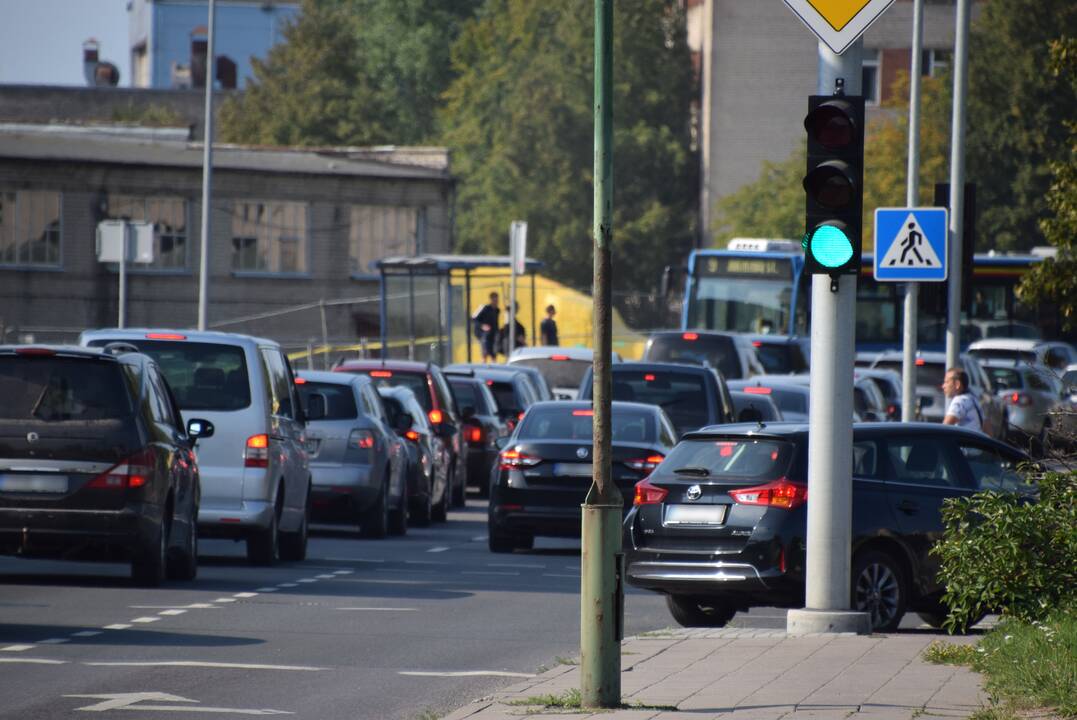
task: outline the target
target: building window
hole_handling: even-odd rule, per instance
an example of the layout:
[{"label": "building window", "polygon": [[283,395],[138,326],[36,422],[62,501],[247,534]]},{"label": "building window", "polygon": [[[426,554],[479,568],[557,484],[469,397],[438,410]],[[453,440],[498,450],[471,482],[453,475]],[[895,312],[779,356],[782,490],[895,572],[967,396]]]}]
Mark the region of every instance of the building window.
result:
[{"label": "building window", "polygon": [[922,51],[921,74],[925,76],[938,77],[944,72],[950,64],[952,59],[952,51],[941,49],[925,49]]},{"label": "building window", "polygon": [[349,256],[352,275],[370,274],[372,262],[388,257],[414,255],[419,251],[419,238],[422,226],[421,209],[413,207],[366,205],[354,205],[351,209],[349,244]]},{"label": "building window", "polygon": [[182,270],[187,268],[188,227],[188,203],[181,197],[146,197],[109,194],[107,218],[152,223],[154,228],[154,259],[152,263],[130,266],[129,269]]},{"label": "building window", "polygon": [[58,267],[61,262],[61,196],[59,192],[39,191],[19,191],[15,192],[0,192],[0,265],[24,267]]},{"label": "building window", "polygon": [[237,201],[233,207],[232,235],[233,253],[233,270],[241,272],[259,272],[279,274],[304,274],[308,272],[308,209],[305,203],[274,201]]},{"label": "building window", "polygon": [[864,48],[862,66],[862,94],[867,105],[878,105],[880,89],[879,77],[880,69],[880,53],[878,49],[870,48]]}]

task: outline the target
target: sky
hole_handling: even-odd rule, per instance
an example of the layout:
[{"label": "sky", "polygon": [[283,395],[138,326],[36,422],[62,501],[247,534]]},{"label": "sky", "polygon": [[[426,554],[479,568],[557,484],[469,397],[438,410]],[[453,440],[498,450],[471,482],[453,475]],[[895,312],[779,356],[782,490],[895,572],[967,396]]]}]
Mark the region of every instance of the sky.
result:
[{"label": "sky", "polygon": [[100,43],[100,59],[115,64],[120,72],[120,86],[130,86],[131,75],[128,42],[127,0],[0,0],[0,75],[0,84],[17,84],[85,85],[82,72],[82,43],[92,37]]}]

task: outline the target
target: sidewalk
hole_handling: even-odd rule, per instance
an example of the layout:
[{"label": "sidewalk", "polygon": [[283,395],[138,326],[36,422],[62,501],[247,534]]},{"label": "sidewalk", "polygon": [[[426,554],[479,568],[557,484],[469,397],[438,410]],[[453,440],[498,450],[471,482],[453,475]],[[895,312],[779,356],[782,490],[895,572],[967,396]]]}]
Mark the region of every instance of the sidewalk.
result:
[{"label": "sidewalk", "polygon": [[622,644],[622,698],[625,709],[598,712],[549,708],[521,702],[537,696],[560,695],[579,686],[577,666],[561,665],[451,713],[444,720],[501,720],[525,717],[535,719],[572,717],[611,720],[839,720],[926,720],[967,717],[987,702],[976,674],[963,667],[927,664],[920,653],[936,638],[951,642],[971,642],[975,639],[927,633],[864,636],[846,635],[787,636],[784,631],[743,629],[677,629],[628,638]]}]

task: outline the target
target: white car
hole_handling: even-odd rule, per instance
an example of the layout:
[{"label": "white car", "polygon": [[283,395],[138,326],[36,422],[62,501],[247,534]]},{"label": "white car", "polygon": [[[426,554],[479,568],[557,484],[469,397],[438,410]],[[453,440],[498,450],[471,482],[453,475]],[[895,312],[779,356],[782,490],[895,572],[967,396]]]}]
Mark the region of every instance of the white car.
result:
[{"label": "white car", "polygon": [[977,341],[969,345],[968,353],[980,360],[998,360],[1021,361],[1031,364],[1044,365],[1060,374],[1069,365],[1077,362],[1077,351],[1068,343],[1060,341],[1049,341],[995,338]]},{"label": "white car", "polygon": [[[550,346],[521,347],[514,351],[507,362],[512,365],[536,368],[545,378],[555,398],[561,400],[572,400],[576,398],[583,378],[593,362],[593,351],[589,348]],[[613,352],[613,362],[621,362],[620,354]]]}]

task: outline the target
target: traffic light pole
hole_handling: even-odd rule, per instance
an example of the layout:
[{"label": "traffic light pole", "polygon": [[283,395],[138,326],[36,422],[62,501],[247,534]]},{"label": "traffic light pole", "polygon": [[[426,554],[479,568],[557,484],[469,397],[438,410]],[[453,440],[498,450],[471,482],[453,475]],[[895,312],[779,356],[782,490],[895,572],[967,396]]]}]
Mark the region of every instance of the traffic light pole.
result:
[{"label": "traffic light pole", "polygon": [[[914,0],[910,84],[909,125],[907,172],[907,207],[917,207],[919,190],[919,127],[923,24],[922,15],[923,0]],[[911,282],[906,284],[904,304],[903,358],[902,371],[902,422],[910,422],[916,418],[915,397],[916,374],[915,355],[917,344],[919,283]]]},{"label": "traffic light pole", "polygon": [[207,53],[205,68],[205,101],[204,134],[203,177],[201,215],[197,329],[203,331],[207,329],[208,315],[208,285],[210,242],[212,211],[212,154],[213,132],[213,91],[215,76],[215,20],[216,0],[209,0],[208,9]]},{"label": "traffic light pole", "polygon": [[[868,614],[850,611],[852,452],[852,394],[854,355],[856,274],[832,276],[816,273],[812,278],[811,356],[816,359],[811,368],[810,391],[814,399],[809,408],[808,492],[805,608],[789,611],[786,628],[790,634],[826,632],[869,632]],[[824,43],[819,43],[818,94],[832,94],[842,78],[847,95],[860,95],[863,40],[858,40],[841,55],[834,54]]]}]

